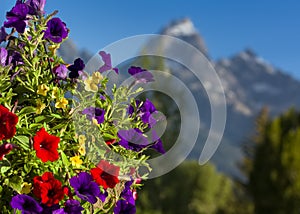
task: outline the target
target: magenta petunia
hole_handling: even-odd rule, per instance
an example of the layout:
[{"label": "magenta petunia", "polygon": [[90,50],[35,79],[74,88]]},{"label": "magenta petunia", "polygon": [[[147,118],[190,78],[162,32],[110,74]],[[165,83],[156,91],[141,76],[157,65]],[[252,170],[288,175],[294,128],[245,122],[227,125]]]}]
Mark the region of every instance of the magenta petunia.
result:
[{"label": "magenta petunia", "polygon": [[98,70],[98,71],[102,73],[103,72],[111,70],[114,70],[118,75],[118,68],[114,68],[112,67],[111,56],[110,54],[105,52],[106,51],[100,51],[99,54],[101,56],[102,60],[104,63],[105,64],[101,66]]}]

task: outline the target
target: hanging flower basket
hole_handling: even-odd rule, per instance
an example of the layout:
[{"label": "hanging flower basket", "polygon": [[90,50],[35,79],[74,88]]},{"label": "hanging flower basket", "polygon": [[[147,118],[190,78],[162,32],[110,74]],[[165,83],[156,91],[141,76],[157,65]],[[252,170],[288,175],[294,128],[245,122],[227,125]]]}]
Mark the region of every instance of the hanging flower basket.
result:
[{"label": "hanging flower basket", "polygon": [[110,81],[107,74],[113,72],[118,74],[119,69],[112,67],[110,54],[102,51],[98,54],[103,63],[100,68],[91,73],[85,72],[85,62],[78,57],[72,65],[67,64],[55,52],[68,37],[69,30],[64,22],[56,16],[57,12],[48,15],[44,12],[45,0],[18,0],[15,5],[6,15],[6,20],[0,30],[0,41],[3,45],[0,49],[0,196],[0,205],[2,213],[117,213],[135,213],[136,188],[141,187],[141,180],[146,179],[147,173],[142,173],[140,168],[151,170],[147,162],[149,156],[145,155],[145,150],[152,149],[164,154],[162,142],[153,128],[159,122],[153,115],[158,111],[149,99],[143,101],[133,98],[143,89],[135,87],[140,83],[154,82],[152,73],[134,65],[127,72],[133,77],[129,86],[115,86],[111,90],[106,86]]}]

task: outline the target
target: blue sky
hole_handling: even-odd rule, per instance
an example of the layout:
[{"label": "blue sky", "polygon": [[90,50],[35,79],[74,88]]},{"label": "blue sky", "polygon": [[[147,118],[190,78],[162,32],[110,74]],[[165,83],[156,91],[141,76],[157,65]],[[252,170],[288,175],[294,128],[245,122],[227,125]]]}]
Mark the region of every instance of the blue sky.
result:
[{"label": "blue sky", "polygon": [[[109,0],[105,1],[95,0],[76,1],[66,0],[48,0],[46,10],[49,13],[56,9],[60,11],[58,15],[66,22],[71,31],[70,36],[79,47],[88,49],[93,53],[107,45],[113,42],[126,37],[141,34],[156,33],[172,20],[185,17],[190,17],[201,34],[204,38],[210,54],[215,59],[230,56],[246,48],[251,48],[260,56],[277,67],[283,69],[300,80],[300,1],[294,0],[278,1],[256,0],[249,1],[231,0],[187,0],[181,1],[177,0],[167,1],[151,0],[153,1],[131,0],[125,1]],[[5,11],[9,10],[14,4],[15,0],[1,0],[0,7],[0,24],[5,20]]]}]

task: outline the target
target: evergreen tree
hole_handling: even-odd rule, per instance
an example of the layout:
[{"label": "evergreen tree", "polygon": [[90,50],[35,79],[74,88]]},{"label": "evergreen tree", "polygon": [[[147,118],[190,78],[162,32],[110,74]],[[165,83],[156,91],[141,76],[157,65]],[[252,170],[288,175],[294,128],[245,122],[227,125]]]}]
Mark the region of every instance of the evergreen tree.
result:
[{"label": "evergreen tree", "polygon": [[260,214],[270,213],[275,214],[296,214],[300,213],[300,158],[299,154],[300,148],[300,113],[295,111],[293,108],[284,114],[272,120],[264,120],[258,122],[258,135],[254,138],[255,142],[255,150],[253,158],[253,161],[249,175],[249,185],[248,187],[253,199],[255,206],[255,213]]}]

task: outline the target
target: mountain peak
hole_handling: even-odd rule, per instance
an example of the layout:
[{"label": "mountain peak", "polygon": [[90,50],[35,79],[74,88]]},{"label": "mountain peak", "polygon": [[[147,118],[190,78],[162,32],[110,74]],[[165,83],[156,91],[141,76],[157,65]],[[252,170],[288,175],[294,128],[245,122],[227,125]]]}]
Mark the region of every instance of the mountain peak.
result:
[{"label": "mountain peak", "polygon": [[168,35],[177,37],[180,36],[188,36],[193,35],[197,33],[197,31],[194,26],[193,22],[188,18],[185,18],[177,20],[171,22],[165,29],[164,27],[163,33]]},{"label": "mountain peak", "polygon": [[187,18],[183,18],[183,19],[174,20],[161,31],[161,34],[167,35],[179,38],[192,45],[202,52],[207,58],[209,56],[204,40],[200,34],[195,27],[191,19]]}]

